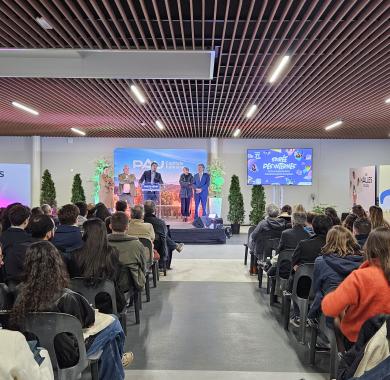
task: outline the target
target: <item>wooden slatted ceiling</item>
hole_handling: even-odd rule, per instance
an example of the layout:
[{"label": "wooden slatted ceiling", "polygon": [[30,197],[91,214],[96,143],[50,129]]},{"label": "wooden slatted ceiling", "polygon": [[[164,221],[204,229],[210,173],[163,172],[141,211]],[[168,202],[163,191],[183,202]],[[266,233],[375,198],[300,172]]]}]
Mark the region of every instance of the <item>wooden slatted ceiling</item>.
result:
[{"label": "wooden slatted ceiling", "polygon": [[[0,47],[38,48],[149,49],[187,50],[212,49],[218,52],[213,80],[160,80],[44,79],[0,78],[0,135],[28,135],[71,136],[70,127],[79,128],[96,137],[231,137],[236,128],[241,129],[241,137],[252,138],[388,138],[390,131],[390,105],[384,102],[390,95],[390,0],[357,1],[353,0],[268,0],[50,0],[1,0],[0,5]],[[267,80],[278,61],[284,54],[292,57],[280,81],[272,85]],[[147,96],[147,104],[141,107],[130,94],[129,87],[134,82]],[[35,117],[14,108],[10,104],[14,99],[39,110],[40,115]],[[41,15],[53,26],[53,30],[44,30],[34,19]],[[251,104],[258,104],[258,110],[252,119],[246,119],[244,115]],[[325,132],[324,127],[338,120],[344,121],[340,128]],[[157,118],[165,124],[162,132],[154,125]]]}]

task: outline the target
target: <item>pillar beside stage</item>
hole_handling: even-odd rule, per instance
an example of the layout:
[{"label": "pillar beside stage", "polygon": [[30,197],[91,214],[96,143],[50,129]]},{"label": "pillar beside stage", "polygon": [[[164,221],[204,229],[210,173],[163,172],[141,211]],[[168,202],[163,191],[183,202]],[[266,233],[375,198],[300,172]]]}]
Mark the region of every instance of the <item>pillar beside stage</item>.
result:
[{"label": "pillar beside stage", "polygon": [[41,172],[41,136],[32,136],[32,147],[31,170],[31,193],[32,191],[31,206],[33,207],[40,206],[40,194]]}]

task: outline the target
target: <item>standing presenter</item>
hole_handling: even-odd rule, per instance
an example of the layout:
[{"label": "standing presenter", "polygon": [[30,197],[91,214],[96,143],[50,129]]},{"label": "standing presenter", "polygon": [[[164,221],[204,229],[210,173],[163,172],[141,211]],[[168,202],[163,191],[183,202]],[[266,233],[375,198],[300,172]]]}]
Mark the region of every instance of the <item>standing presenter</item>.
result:
[{"label": "standing presenter", "polygon": [[136,195],[136,190],[135,183],[136,179],[135,175],[130,173],[129,166],[125,164],[122,173],[118,175],[119,183],[119,190],[118,188],[119,199],[127,202],[130,207],[134,206],[134,199]]},{"label": "standing presenter", "polygon": [[201,202],[202,208],[202,216],[206,215],[207,213],[206,209],[207,205],[208,191],[210,183],[210,178],[209,174],[204,172],[205,167],[202,163],[197,165],[198,173],[194,177],[194,181],[193,186],[195,190],[195,219],[198,218],[198,209]]},{"label": "standing presenter", "polygon": [[[151,170],[144,171],[139,181],[140,185],[144,184],[158,184],[162,185],[163,183],[162,177],[160,173],[157,172],[157,169],[158,165],[156,162],[152,162],[151,165]],[[159,195],[160,191],[144,191],[144,201],[149,200],[151,200],[157,203],[158,203]]]}]

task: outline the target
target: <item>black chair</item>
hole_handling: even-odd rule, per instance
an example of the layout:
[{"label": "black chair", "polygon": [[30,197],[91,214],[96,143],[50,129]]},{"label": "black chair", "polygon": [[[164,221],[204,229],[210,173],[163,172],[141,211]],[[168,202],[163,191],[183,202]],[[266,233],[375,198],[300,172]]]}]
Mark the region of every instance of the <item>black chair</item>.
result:
[{"label": "black chair", "polygon": [[150,259],[148,263],[149,266],[145,274],[146,278],[145,290],[148,302],[150,301],[150,281],[152,278],[153,284],[153,285],[156,289],[157,285],[157,281],[159,280],[159,272],[158,265],[159,265],[157,260],[154,260],[154,257],[153,246],[150,240],[145,238],[139,238],[140,242],[142,243],[144,247],[148,249],[149,253],[149,257]]},{"label": "black chair", "polygon": [[11,295],[7,285],[4,283],[0,283],[0,310],[9,310],[11,307],[12,306]]},{"label": "black chair", "polygon": [[127,279],[125,280],[126,286],[121,286],[121,290],[124,292],[126,301],[126,307],[130,307],[130,306],[134,305],[134,309],[136,324],[139,324],[140,322],[141,296],[141,292],[136,285],[132,275],[129,267],[125,266],[122,266],[121,271],[122,271],[121,275],[121,279],[123,278]]},{"label": "black chair", "polygon": [[[258,266],[258,276],[259,288],[261,288],[262,284],[264,268],[267,263],[272,257],[274,251],[276,251],[279,245],[280,239],[278,238],[271,238],[273,239],[268,239],[263,242],[262,248],[262,252],[259,252],[258,255],[257,268]],[[269,286],[267,286],[267,293],[269,293]]]},{"label": "black chair", "polygon": [[[280,252],[279,253],[276,268],[276,272],[275,276],[268,275],[269,286],[268,284],[267,288],[269,287],[270,291],[270,306],[274,305],[276,300],[277,296],[281,296],[283,291],[286,290],[288,282],[289,275],[291,271],[291,267],[292,255],[295,249],[287,249]],[[281,269],[284,269],[290,267],[289,273],[285,276],[281,276]]]},{"label": "black chair", "polygon": [[247,265],[247,260],[249,248],[249,241],[251,233],[253,232],[256,227],[257,226],[250,226],[248,232],[247,238],[247,242],[245,243],[244,244],[245,251],[244,258],[244,265]]},{"label": "black chair", "polygon": [[112,309],[112,313],[118,316],[118,318],[122,326],[123,330],[126,336],[127,331],[126,322],[126,307],[120,314],[117,309],[116,297],[115,284],[110,280],[98,278],[93,278],[75,277],[70,280],[70,289],[82,295],[96,308],[96,296],[99,294],[108,294],[111,299]]},{"label": "black chair", "polygon": [[[329,370],[330,376],[330,380],[335,379],[337,375],[338,367],[340,360],[340,355],[345,352],[345,349],[342,342],[342,335],[338,327],[334,325],[331,329],[326,322],[326,318],[322,313],[317,324],[311,321],[311,333],[309,345],[309,361],[311,365],[315,365],[315,357],[317,352],[330,352],[330,364]],[[330,349],[326,349],[317,347],[317,337],[321,331],[321,335],[325,336],[329,343]]]},{"label": "black chair", "polygon": [[[299,341],[304,344],[305,343],[307,315],[310,301],[314,299],[313,286],[313,279],[314,263],[308,263],[306,264],[300,265],[295,273],[292,292],[285,290],[283,291],[282,300],[283,322],[285,330],[288,330],[290,314],[291,301],[296,303],[299,306],[300,314]],[[309,291],[302,291],[302,289],[306,290],[309,289]]]},{"label": "black chair", "polygon": [[[45,348],[48,352],[50,357],[55,377],[56,380],[66,380],[86,379],[99,380],[98,369],[98,361],[102,352],[92,357],[87,357],[81,323],[76,317],[68,314],[48,312],[40,312],[38,313],[29,313],[26,318],[24,328],[24,333],[30,333],[37,337],[40,346]],[[67,368],[59,368],[54,346],[54,341],[56,336],[63,333],[70,333],[76,338],[78,346],[79,356],[79,360],[74,366]]]}]

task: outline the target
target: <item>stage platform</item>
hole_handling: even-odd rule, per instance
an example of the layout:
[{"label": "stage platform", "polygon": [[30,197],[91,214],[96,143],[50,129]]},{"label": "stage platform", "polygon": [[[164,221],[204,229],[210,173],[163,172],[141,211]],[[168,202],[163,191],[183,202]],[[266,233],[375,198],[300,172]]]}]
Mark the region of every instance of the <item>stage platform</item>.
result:
[{"label": "stage platform", "polygon": [[192,244],[196,245],[201,244],[226,244],[226,238],[225,231],[221,229],[194,228],[191,223],[187,223],[176,221],[168,221],[167,219],[166,223],[170,226],[170,233],[173,240],[177,242],[181,242],[187,244]]}]

